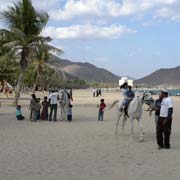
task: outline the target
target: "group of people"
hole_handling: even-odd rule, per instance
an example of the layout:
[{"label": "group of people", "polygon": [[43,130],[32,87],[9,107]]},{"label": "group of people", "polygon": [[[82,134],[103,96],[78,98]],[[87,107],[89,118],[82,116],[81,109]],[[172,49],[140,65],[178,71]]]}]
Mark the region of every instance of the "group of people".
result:
[{"label": "group of people", "polygon": [[102,96],[102,93],[101,88],[93,88],[93,97],[97,97]]},{"label": "group of people", "polygon": [[[34,122],[41,119],[42,120],[48,120],[48,114],[49,102],[47,96],[45,96],[43,101],[42,102],[41,104],[40,99],[41,98],[36,98],[36,95],[34,94],[31,95],[32,99],[31,97],[29,108],[30,112],[30,121]],[[16,116],[17,120],[24,120],[25,118],[22,113],[21,106],[19,105],[17,105],[16,112]]]},{"label": "group of people", "polygon": [[[46,95],[41,103],[40,98],[37,98],[35,94],[33,94],[32,93],[29,107],[30,113],[30,121],[35,122],[38,120],[42,120],[57,121],[57,111],[59,100],[59,92],[55,90],[53,90],[49,93],[48,98]],[[67,109],[67,120],[70,121],[72,120],[72,107],[73,107],[71,103],[72,99],[72,90],[69,92],[66,91],[67,95],[68,93],[69,103]],[[22,114],[21,106],[19,104],[16,109],[16,116],[17,120],[24,120],[25,118]],[[49,110],[50,108],[50,112]]]},{"label": "group of people", "polygon": [[[167,90],[162,90],[159,95],[159,97],[154,104],[153,99],[150,99],[149,101],[149,105],[151,106],[153,102],[153,109],[150,110],[155,110],[155,115],[156,133],[158,149],[163,149],[161,148],[169,149],[170,147],[170,141],[171,129],[172,121],[173,109],[173,105],[171,97],[169,95]],[[126,116],[128,117],[128,115],[127,111],[129,103],[132,101],[135,96],[135,94],[132,90],[132,87],[127,85],[129,84],[126,82],[119,88],[122,89],[122,93],[124,98],[121,104],[120,105],[120,111],[124,111]]]},{"label": "group of people", "polygon": [[32,94],[32,98],[31,98],[29,107],[30,113],[30,121],[34,121],[33,122],[41,119],[42,120],[48,120],[48,114],[49,102],[47,96],[45,96],[43,101],[41,104],[40,99],[41,98],[36,98],[36,95],[34,94]]},{"label": "group of people", "polygon": [[[161,148],[169,149],[170,147],[170,141],[171,129],[172,121],[173,109],[172,100],[170,96],[169,98],[168,91],[164,90],[162,90],[159,95],[159,97],[155,102],[153,108],[152,107],[150,111],[155,111],[156,136],[157,138],[158,149],[163,149]],[[40,119],[42,120],[57,121],[57,110],[59,99],[59,95],[58,91],[51,91],[49,95],[49,97],[45,96],[43,101],[41,102],[40,103],[40,98],[36,98],[35,94],[32,94],[32,96],[29,107],[30,111],[30,120],[32,121],[36,121]],[[123,96],[124,98],[120,106],[120,111],[124,111],[126,116],[128,116],[127,110],[129,104],[133,99],[135,97],[135,93],[132,91],[132,87],[130,85],[129,87],[127,83],[125,83],[120,87],[122,90]],[[99,106],[98,104],[99,111],[98,114],[98,119],[99,121],[103,121],[104,113],[106,107],[105,100],[101,98]],[[16,111],[16,119],[21,120],[25,119],[25,118],[22,114],[21,107],[22,106],[18,105]],[[73,104],[69,103],[67,110],[67,120],[71,121],[72,119],[72,105]],[[72,100],[72,89],[68,95],[68,96],[71,100],[70,103]],[[50,107],[50,113],[47,112]]]},{"label": "group of people", "polygon": [[[120,88],[122,91],[123,96],[123,100],[121,104],[120,105],[120,110],[121,112],[124,111],[126,116],[128,117],[128,111],[127,113],[129,103],[132,101],[135,96],[135,93],[133,91],[131,85],[130,87],[126,81]],[[100,103],[98,106],[99,110],[98,115],[98,119],[99,121],[103,121],[104,113],[106,106],[105,101],[106,100],[102,99],[101,98]]]},{"label": "group of people", "polygon": [[[157,143],[158,145],[158,149],[163,149],[161,148],[169,149],[170,147],[170,143],[171,127],[172,123],[173,107],[171,96],[170,98],[167,90],[162,90],[159,95],[159,97],[155,102],[154,106],[155,114],[156,132]],[[127,109],[129,104],[133,99],[135,96],[134,92],[132,91],[132,87],[127,85],[129,84],[128,83],[124,83],[121,87],[124,99],[123,100],[120,107],[120,111],[123,111],[123,109],[125,113],[128,117]],[[153,102],[151,98],[150,101],[149,99],[151,105]]]}]

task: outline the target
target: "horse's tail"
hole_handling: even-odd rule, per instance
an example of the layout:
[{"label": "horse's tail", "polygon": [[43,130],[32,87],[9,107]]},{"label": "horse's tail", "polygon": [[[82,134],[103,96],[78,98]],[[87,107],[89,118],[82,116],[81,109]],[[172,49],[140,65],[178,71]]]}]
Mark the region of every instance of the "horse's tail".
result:
[{"label": "horse's tail", "polygon": [[110,109],[112,109],[119,101],[120,100],[116,100],[116,102],[115,100],[109,108]]}]

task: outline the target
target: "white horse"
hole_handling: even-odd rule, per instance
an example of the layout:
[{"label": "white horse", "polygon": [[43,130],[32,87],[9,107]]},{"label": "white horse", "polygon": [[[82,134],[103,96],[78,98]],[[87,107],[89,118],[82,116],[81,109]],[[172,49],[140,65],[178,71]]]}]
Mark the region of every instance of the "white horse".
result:
[{"label": "white horse", "polygon": [[[131,125],[130,138],[132,141],[133,139],[133,122],[135,118],[138,121],[140,129],[140,140],[141,142],[144,141],[144,136],[142,122],[142,118],[141,120],[142,114],[142,107],[145,102],[146,101],[150,99],[152,95],[149,93],[145,93],[142,95],[136,95],[136,96],[130,103],[128,109],[128,113]],[[116,125],[116,129],[115,133],[117,136],[117,133],[119,122],[122,116],[123,116],[122,125],[122,133],[124,133],[124,127],[126,122],[128,118],[125,114],[126,113],[119,111],[121,102],[118,100],[117,99],[110,107],[111,110],[117,103],[118,112],[118,116]]]},{"label": "white horse", "polygon": [[59,93],[59,101],[61,112],[61,120],[66,120],[67,118],[67,110],[70,103],[70,100],[68,96],[68,92],[64,89],[65,90],[60,90]]}]

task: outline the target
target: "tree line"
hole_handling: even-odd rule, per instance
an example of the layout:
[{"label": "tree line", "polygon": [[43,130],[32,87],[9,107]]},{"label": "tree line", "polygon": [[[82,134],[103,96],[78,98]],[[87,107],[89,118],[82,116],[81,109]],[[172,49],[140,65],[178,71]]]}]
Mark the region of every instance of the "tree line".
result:
[{"label": "tree line", "polygon": [[60,55],[64,52],[62,50],[49,45],[49,43],[52,39],[49,37],[42,37],[42,31],[48,23],[49,17],[46,12],[38,12],[33,6],[31,0],[21,0],[15,4],[15,2],[7,9],[0,13],[7,25],[7,29],[0,29],[0,80],[4,79],[12,83],[15,87],[15,95],[14,104],[17,105],[19,96],[23,86],[32,87],[34,93],[38,85],[45,89],[51,86],[55,86],[56,87],[61,85],[68,86],[69,84],[80,85],[84,85],[84,82],[78,79],[72,80],[71,81],[65,80],[65,82],[54,69],[52,69],[48,66],[48,62],[50,58],[51,52]]}]

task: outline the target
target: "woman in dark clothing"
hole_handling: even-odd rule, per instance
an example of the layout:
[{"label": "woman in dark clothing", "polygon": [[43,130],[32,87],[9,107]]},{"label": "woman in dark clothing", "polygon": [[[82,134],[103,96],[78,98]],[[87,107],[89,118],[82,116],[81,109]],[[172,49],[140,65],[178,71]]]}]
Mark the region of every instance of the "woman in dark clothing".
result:
[{"label": "woman in dark clothing", "polygon": [[38,101],[35,95],[35,94],[30,95],[32,96],[32,100],[31,98],[29,109],[30,109],[30,121],[36,121],[36,110]]},{"label": "woman in dark clothing", "polygon": [[48,114],[49,102],[47,101],[47,97],[44,97],[44,101],[42,103],[42,109],[41,116],[41,120],[48,120]]}]

